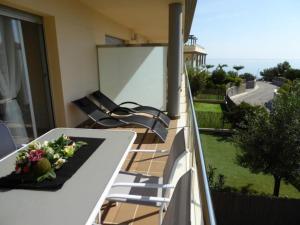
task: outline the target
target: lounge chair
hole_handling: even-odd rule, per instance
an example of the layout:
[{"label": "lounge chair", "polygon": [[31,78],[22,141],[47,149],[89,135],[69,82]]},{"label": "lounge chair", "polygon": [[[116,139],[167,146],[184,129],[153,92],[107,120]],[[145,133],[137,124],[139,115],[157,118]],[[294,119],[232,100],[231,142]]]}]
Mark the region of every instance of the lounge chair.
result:
[{"label": "lounge chair", "polygon": [[146,117],[137,115],[130,115],[126,117],[120,118],[116,118],[104,112],[92,101],[86,97],[81,98],[72,102],[81,110],[88,115],[88,117],[94,121],[94,124],[90,127],[92,127],[96,124],[106,128],[111,128],[120,127],[128,125],[137,125],[145,127],[149,129],[155,133],[163,142],[166,140],[167,133],[167,129],[156,119]]},{"label": "lounge chair", "polygon": [[13,138],[9,130],[5,124],[1,122],[0,123],[0,135],[1,139],[0,144],[0,160],[17,149],[17,148],[13,140]]},{"label": "lounge chair", "polygon": [[[114,102],[108,97],[101,92],[100,91],[96,91],[92,93],[92,95],[99,103],[102,106],[112,114],[123,115],[135,113],[143,113],[151,115],[156,117],[167,127],[169,126],[170,120],[170,119],[165,113],[158,109],[150,106],[144,106],[134,102],[124,102],[118,105]],[[133,108],[128,108],[123,106],[123,105],[133,105],[137,106]]]}]

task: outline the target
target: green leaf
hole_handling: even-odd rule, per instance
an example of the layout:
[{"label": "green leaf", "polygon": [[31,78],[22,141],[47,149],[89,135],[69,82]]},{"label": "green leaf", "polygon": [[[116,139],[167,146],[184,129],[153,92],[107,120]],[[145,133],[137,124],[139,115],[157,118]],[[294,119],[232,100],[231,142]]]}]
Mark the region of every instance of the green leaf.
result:
[{"label": "green leaf", "polygon": [[37,178],[37,182],[41,182],[47,179],[52,180],[50,179],[55,179],[56,177],[56,172],[55,174],[54,169],[51,169],[51,170],[41,176],[40,176]]}]

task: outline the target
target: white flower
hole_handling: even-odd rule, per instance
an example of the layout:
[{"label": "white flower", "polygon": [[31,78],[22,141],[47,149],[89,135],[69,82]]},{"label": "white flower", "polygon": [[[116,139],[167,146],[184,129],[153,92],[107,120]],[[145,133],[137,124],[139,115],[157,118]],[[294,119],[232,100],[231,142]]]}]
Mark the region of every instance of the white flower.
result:
[{"label": "white flower", "polygon": [[33,142],[31,146],[34,147],[29,149],[33,149],[37,150],[42,148],[42,146],[40,142],[34,142],[34,144]]},{"label": "white flower", "polygon": [[47,154],[49,154],[53,155],[55,153],[53,148],[49,147],[48,147],[45,149]]},{"label": "white flower", "polygon": [[68,136],[64,135],[63,134],[63,139],[66,140],[70,140]]},{"label": "white flower", "polygon": [[60,157],[61,156],[57,153],[53,155],[54,160],[55,159],[59,159]]},{"label": "white flower", "polygon": [[55,169],[59,169],[66,161],[65,159],[61,158],[60,158],[54,163]]}]

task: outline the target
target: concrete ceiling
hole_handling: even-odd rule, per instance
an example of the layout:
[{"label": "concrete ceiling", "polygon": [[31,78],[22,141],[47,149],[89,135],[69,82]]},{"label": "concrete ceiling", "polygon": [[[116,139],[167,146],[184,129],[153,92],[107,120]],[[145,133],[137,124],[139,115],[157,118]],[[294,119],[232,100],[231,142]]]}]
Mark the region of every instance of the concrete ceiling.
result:
[{"label": "concrete ceiling", "polygon": [[129,28],[133,30],[134,32],[142,35],[151,41],[155,42],[159,41],[159,42],[163,41],[166,42],[168,38],[168,5],[173,2],[182,2],[184,5],[184,0],[120,0],[79,0],[82,2],[92,8],[98,11],[102,14],[116,22]]}]

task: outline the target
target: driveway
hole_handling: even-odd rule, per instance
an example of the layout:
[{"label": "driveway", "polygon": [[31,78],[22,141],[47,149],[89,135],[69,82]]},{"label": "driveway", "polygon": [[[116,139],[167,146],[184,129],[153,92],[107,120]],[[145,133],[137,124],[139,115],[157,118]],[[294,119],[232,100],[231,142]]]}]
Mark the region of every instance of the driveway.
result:
[{"label": "driveway", "polygon": [[273,99],[274,95],[274,90],[277,89],[278,89],[278,87],[270,83],[262,81],[257,81],[256,86],[258,86],[254,89],[247,89],[247,92],[233,96],[230,98],[237,104],[239,104],[244,101],[252,105],[263,105]]}]

